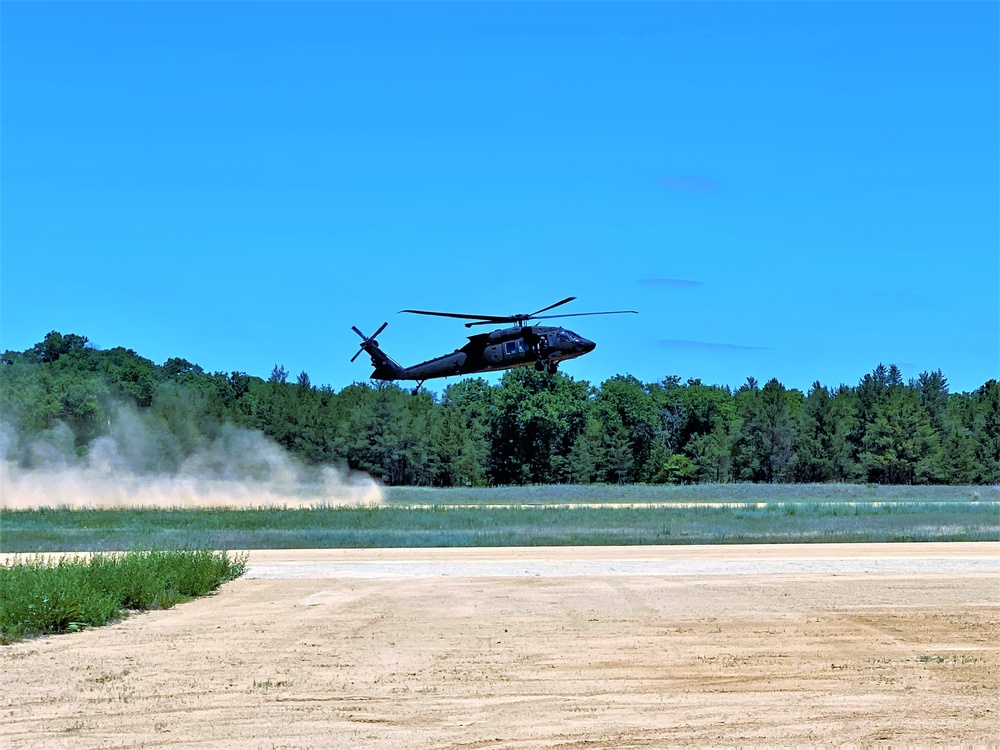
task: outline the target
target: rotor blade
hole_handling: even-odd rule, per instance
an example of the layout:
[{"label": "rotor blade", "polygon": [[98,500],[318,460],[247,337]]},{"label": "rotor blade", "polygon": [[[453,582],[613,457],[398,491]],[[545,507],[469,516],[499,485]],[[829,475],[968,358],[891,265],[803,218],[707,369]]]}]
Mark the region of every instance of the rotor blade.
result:
[{"label": "rotor blade", "polygon": [[528,316],[527,317],[533,318],[539,313],[544,312],[572,301],[576,299],[576,297],[569,297],[549,306],[536,311]]},{"label": "rotor blade", "polygon": [[533,316],[534,319],[549,319],[569,317],[615,314],[638,314],[638,312],[633,310],[623,310],[621,311],[606,311],[598,312],[578,313],[543,316]]},{"label": "rotor blade", "polygon": [[493,323],[510,322],[514,319],[510,316],[500,316],[480,315],[462,314],[406,309],[399,312],[404,313],[409,313],[436,316],[484,321],[482,322]]},{"label": "rotor blade", "polygon": [[496,318],[489,320],[478,320],[463,324],[468,328],[479,325],[495,325],[500,323],[515,322],[516,319],[511,317],[504,318]]},{"label": "rotor blade", "polygon": [[373,339],[379,335],[387,326],[388,325],[387,321],[385,322],[384,322],[382,326],[378,328],[374,334],[372,334],[371,338]]},{"label": "rotor blade", "polygon": [[362,347],[351,359],[350,362],[354,362],[357,358],[364,350]]},{"label": "rotor blade", "polygon": [[352,330],[356,333],[363,339],[367,339],[367,338],[356,326],[352,326]]}]

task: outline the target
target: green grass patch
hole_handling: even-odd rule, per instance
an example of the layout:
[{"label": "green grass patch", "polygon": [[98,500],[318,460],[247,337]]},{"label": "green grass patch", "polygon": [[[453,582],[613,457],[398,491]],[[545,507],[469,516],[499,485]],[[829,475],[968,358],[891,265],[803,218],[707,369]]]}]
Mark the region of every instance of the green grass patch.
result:
[{"label": "green grass patch", "polygon": [[892,502],[945,503],[1000,502],[1000,488],[992,486],[927,486],[852,484],[768,484],[731,483],[727,484],[667,485],[540,485],[468,488],[385,487],[387,503],[391,505],[533,504],[648,503],[799,503]]},{"label": "green grass patch", "polygon": [[206,594],[225,582],[233,580],[244,574],[246,562],[245,556],[231,556],[225,552],[194,550],[136,551],[124,553],[97,553],[89,557],[64,556],[56,562],[36,556],[25,559],[16,558],[9,564],[0,566],[0,640],[5,643],[30,636],[77,631],[88,626],[102,625],[124,616],[130,611],[170,608],[176,604]]},{"label": "green grass patch", "polygon": [[160,509],[11,511],[4,514],[2,552],[25,552],[113,550],[132,547],[226,549],[435,547],[830,542],[986,541],[1000,540],[1000,508],[995,502],[951,501],[760,501],[755,498],[748,502],[724,507],[700,504],[679,507],[552,505],[431,504],[427,506],[333,507],[310,509]]}]

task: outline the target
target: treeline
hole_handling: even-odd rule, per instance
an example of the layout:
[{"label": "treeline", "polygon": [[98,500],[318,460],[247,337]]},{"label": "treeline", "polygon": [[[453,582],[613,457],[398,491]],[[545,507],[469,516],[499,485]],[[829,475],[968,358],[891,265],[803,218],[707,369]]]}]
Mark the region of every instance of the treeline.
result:
[{"label": "treeline", "polygon": [[290,380],[286,369],[276,366],[267,380],[242,373],[208,373],[184,359],[172,358],[159,365],[124,348],[97,350],[82,336],[52,332],[30,350],[2,354],[0,389],[5,455],[27,469],[47,459],[44,447],[70,440],[76,456],[85,456],[93,442],[110,431],[123,402],[133,408],[163,437],[150,464],[168,472],[213,439],[226,422],[262,431],[309,464],[334,464],[368,473],[391,485],[459,486],[546,483],[837,482],[984,484],[1000,483],[1000,385],[992,379],[972,393],[950,393],[942,371],[925,372],[905,383],[898,367],[879,365],[854,387],[814,384],[806,395],[773,379],[761,386],[752,378],[736,389],[673,377],[647,385],[630,376],[616,376],[598,385],[524,368],[506,373],[498,386],[475,377],[449,384],[438,398],[424,390],[415,395],[394,385],[357,383],[339,390],[314,386],[305,372]]}]

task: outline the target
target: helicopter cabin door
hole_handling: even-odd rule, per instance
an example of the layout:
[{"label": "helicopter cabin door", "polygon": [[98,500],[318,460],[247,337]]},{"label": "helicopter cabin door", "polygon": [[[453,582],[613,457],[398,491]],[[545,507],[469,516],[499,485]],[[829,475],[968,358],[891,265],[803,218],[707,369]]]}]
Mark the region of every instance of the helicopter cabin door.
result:
[{"label": "helicopter cabin door", "polygon": [[504,342],[503,346],[504,360],[507,362],[518,362],[523,360],[525,350],[523,338],[518,338]]}]

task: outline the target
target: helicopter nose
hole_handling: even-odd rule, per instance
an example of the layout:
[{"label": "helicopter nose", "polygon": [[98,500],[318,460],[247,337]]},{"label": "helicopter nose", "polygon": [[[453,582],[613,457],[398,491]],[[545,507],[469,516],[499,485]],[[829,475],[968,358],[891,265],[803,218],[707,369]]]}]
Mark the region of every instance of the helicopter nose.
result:
[{"label": "helicopter nose", "polygon": [[585,339],[581,339],[581,346],[583,353],[588,353],[592,351],[596,348],[596,343],[592,341]]}]

